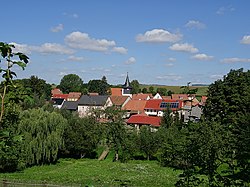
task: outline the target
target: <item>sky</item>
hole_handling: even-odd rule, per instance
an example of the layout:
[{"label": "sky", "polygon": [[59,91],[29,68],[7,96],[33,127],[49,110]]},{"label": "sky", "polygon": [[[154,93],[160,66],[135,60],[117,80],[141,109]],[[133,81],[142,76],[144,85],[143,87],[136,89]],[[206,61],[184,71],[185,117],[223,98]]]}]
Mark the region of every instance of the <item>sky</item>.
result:
[{"label": "sky", "polygon": [[189,81],[193,84],[210,84],[226,75],[230,70],[242,68],[246,71],[250,69],[250,0],[244,0],[109,0],[45,0],[41,1],[27,0],[14,0],[10,1],[1,1],[1,7],[0,16],[1,20],[0,33],[0,41],[15,44],[15,52],[22,52],[29,56],[30,61],[25,70],[15,67],[17,78],[28,78],[34,74],[50,83],[59,84],[62,77],[68,74],[78,74],[85,83],[94,79],[100,79],[105,75],[109,84],[123,84],[128,73],[130,80],[137,80],[142,84],[177,85],[186,85]]}]

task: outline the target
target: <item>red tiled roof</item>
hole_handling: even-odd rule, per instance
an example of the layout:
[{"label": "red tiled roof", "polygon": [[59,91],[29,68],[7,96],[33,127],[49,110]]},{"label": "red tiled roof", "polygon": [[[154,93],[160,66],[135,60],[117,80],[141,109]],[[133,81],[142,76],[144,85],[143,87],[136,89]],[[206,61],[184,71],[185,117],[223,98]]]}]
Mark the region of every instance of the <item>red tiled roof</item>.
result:
[{"label": "red tiled roof", "polygon": [[68,98],[74,98],[79,99],[81,95],[81,92],[71,92],[68,94]]},{"label": "red tiled roof", "polygon": [[51,97],[56,98],[60,98],[67,99],[69,94],[55,94]]},{"label": "red tiled roof", "polygon": [[172,95],[172,99],[181,100],[187,100],[188,98],[188,94],[172,94],[171,97]]},{"label": "red tiled roof", "polygon": [[146,104],[147,102],[147,100],[131,100],[121,109],[125,110],[134,111],[138,111],[143,112]]},{"label": "red tiled roof", "polygon": [[201,101],[202,103],[206,103],[206,101],[208,97],[206,96],[202,96]]},{"label": "red tiled roof", "polygon": [[150,125],[157,127],[159,127],[160,126],[161,118],[156,116],[148,116],[145,114],[136,114],[138,115],[133,115],[128,119],[127,123],[130,124],[135,124]]},{"label": "red tiled roof", "polygon": [[60,89],[56,88],[55,88],[52,90],[51,91],[52,96],[55,94],[63,94]]},{"label": "red tiled roof", "polygon": [[[174,102],[178,102],[179,104],[179,108],[181,108],[183,104],[181,100],[169,99],[151,99],[153,100],[148,100],[145,106],[145,109],[161,110],[165,109],[164,108],[160,108],[161,103],[164,102],[170,103]],[[176,110],[176,108],[172,108],[172,110]]]},{"label": "red tiled roof", "polygon": [[160,107],[160,105],[163,100],[161,99],[151,99],[153,100],[149,100],[146,102],[145,109],[159,109]]},{"label": "red tiled roof", "polygon": [[114,96],[122,96],[122,88],[111,88],[111,95]]},{"label": "red tiled roof", "polygon": [[113,105],[118,106],[122,106],[124,103],[128,98],[128,96],[117,96],[111,95],[110,98],[113,104]]},{"label": "red tiled roof", "polygon": [[139,93],[137,94],[133,94],[132,99],[135,100],[147,100],[147,99],[152,97],[152,94],[147,94]]},{"label": "red tiled roof", "polygon": [[168,100],[173,98],[170,96],[162,96],[163,101],[164,100]]}]

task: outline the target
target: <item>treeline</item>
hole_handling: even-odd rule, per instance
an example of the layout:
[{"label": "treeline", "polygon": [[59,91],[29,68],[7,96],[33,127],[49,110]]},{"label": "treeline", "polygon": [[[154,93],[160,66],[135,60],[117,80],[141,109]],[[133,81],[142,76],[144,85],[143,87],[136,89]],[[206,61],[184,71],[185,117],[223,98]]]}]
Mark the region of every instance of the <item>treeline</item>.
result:
[{"label": "treeline", "polygon": [[[42,97],[46,100],[46,91],[40,92],[38,88],[19,86],[19,83],[12,80],[15,74],[12,70],[13,65],[24,68],[28,61],[28,57],[21,53],[13,53],[9,44],[0,43],[1,56],[6,60],[7,67],[1,69],[4,80],[1,85],[0,144],[0,172],[14,172],[31,166],[56,163],[59,158],[67,157],[80,158],[97,158],[100,150],[106,150],[114,153],[114,161],[127,162],[132,159],[139,159],[158,160],[161,165],[184,170],[175,186],[249,186],[250,180],[250,109],[250,71],[232,70],[221,80],[215,82],[208,87],[208,98],[202,120],[197,123],[182,124],[176,112],[170,115],[170,111],[165,111],[160,128],[155,132],[148,126],[143,127],[138,131],[124,123],[123,112],[117,108],[111,107],[103,111],[95,110],[91,116],[84,118],[79,118],[77,114],[64,110],[55,109],[47,102],[38,102],[33,98]],[[32,85],[34,81],[29,80],[24,85]],[[11,58],[16,56],[19,60],[15,61]],[[40,80],[43,86],[47,84]]]}]

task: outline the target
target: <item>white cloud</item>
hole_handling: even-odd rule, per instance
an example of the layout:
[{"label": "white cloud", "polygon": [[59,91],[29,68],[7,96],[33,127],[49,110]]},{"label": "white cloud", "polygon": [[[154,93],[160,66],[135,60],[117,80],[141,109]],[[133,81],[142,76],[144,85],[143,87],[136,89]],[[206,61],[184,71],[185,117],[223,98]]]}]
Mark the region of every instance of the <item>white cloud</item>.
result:
[{"label": "white cloud", "polygon": [[164,65],[167,67],[171,67],[175,65],[173,63],[169,63]]},{"label": "white cloud", "polygon": [[216,80],[224,78],[223,77],[223,75],[213,74],[215,75],[211,75],[210,78],[211,79]]},{"label": "white cloud", "polygon": [[79,57],[71,55],[71,56],[68,57],[68,60],[78,62],[84,61],[86,59],[82,57]]},{"label": "white cloud", "polygon": [[60,24],[56,26],[51,28],[51,31],[54,32],[58,32],[62,31],[64,27],[63,24]]},{"label": "white cloud", "polygon": [[166,60],[170,62],[175,62],[176,60],[176,58],[171,57]]},{"label": "white cloud", "polygon": [[191,58],[196,60],[205,61],[209,61],[213,59],[214,57],[213,56],[209,56],[205,54],[195,54],[197,55],[193,55]]},{"label": "white cloud", "polygon": [[18,44],[13,42],[11,43],[15,45],[14,52],[21,52],[26,54],[30,54],[32,51],[37,52],[39,52],[45,54],[72,54],[75,52],[71,49],[67,48],[67,47],[60,44],[54,43],[45,43],[40,46],[30,46],[26,44]]},{"label": "white cloud", "polygon": [[71,18],[75,18],[75,19],[79,17],[79,15],[75,13],[72,14],[68,13],[64,12],[66,13],[63,13],[63,15]]},{"label": "white cloud", "polygon": [[90,69],[92,70],[90,71],[101,72],[112,72],[110,71],[112,70],[101,67],[94,67]]},{"label": "white cloud", "polygon": [[183,43],[183,44],[176,43],[169,47],[169,49],[176,51],[185,52],[193,53],[197,53],[199,50],[192,45],[187,43]]},{"label": "white cloud", "polygon": [[250,58],[226,58],[220,61],[223,63],[250,63]]},{"label": "white cloud", "polygon": [[71,49],[67,48],[67,47],[60,44],[54,43],[45,43],[40,46],[32,46],[30,47],[32,51],[40,52],[46,54],[72,54],[75,52]]},{"label": "white cloud", "polygon": [[225,7],[225,6],[219,8],[216,12],[216,14],[221,15],[225,14],[227,12],[231,12],[235,10],[235,8],[234,8],[230,5],[228,6]]},{"label": "white cloud", "polygon": [[59,72],[58,76],[59,75],[60,76],[64,76],[68,74],[65,72]]},{"label": "white cloud", "polygon": [[112,51],[115,52],[122,54],[127,54],[128,49],[127,49],[123,47],[114,47],[113,46]]},{"label": "white cloud", "polygon": [[31,49],[28,45],[24,44],[20,44],[13,42],[9,43],[15,46],[15,49],[14,47],[13,52],[21,52],[25,54],[30,54],[31,53]]},{"label": "white cloud", "polygon": [[246,35],[245,37],[244,35],[241,41],[242,44],[250,44],[250,35]]},{"label": "white cloud", "polygon": [[136,63],[136,59],[134,57],[130,57],[126,62],[125,60],[125,64],[129,64],[127,65],[131,64],[135,64]]},{"label": "white cloud", "polygon": [[189,22],[185,24],[185,27],[193,29],[194,28],[199,29],[203,29],[207,26],[205,24],[195,20],[189,20],[191,21],[187,21]]},{"label": "white cloud", "polygon": [[181,40],[182,36],[182,35],[177,33],[177,34],[170,33],[169,31],[162,29],[154,29],[150,31],[146,31],[144,34],[138,34],[136,37],[136,41],[139,42],[159,43],[168,42],[172,42],[170,43],[176,42]]},{"label": "white cloud", "polygon": [[161,76],[157,76],[156,79],[161,80],[166,80],[177,81],[183,78],[181,77],[183,76],[172,74],[167,74],[169,75]]},{"label": "white cloud", "polygon": [[110,48],[111,47],[115,47],[116,44],[115,41],[111,41],[104,39],[100,39],[90,38],[88,34],[77,31],[78,32],[73,32],[66,36],[65,39],[66,44],[73,48],[82,49],[93,51],[104,52],[108,51]]}]

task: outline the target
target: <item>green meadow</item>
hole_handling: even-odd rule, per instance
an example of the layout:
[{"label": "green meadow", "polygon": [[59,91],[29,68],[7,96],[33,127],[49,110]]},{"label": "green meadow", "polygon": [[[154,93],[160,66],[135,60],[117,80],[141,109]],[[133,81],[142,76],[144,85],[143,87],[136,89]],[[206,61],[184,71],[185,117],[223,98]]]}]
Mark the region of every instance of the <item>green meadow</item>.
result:
[{"label": "green meadow", "polygon": [[10,173],[0,173],[0,178],[1,182],[4,180],[10,181],[18,183],[31,184],[50,184],[66,186],[136,186],[173,186],[178,179],[180,172],[171,168],[159,166],[158,161],[129,161],[128,163],[114,162],[108,160],[100,161],[93,159],[81,159],[77,160],[73,159],[61,159],[57,164],[53,165],[33,166],[35,167],[28,168],[20,172]]}]

